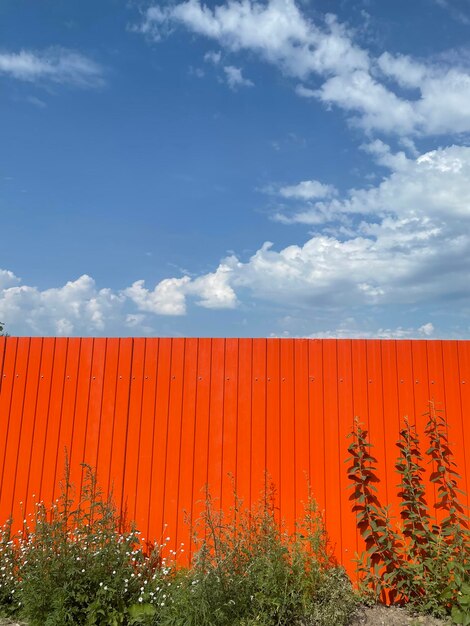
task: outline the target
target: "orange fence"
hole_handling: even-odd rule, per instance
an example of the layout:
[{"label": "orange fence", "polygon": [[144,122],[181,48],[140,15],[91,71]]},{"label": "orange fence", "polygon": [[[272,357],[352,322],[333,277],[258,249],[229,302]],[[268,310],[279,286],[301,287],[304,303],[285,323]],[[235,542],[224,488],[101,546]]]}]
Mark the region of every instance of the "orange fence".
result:
[{"label": "orange fence", "polygon": [[74,482],[80,483],[82,461],[97,468],[99,484],[107,491],[113,486],[114,499],[136,522],[146,538],[170,537],[172,547],[190,543],[186,516],[198,517],[205,483],[222,508],[233,503],[232,474],[236,489],[246,505],[257,500],[264,487],[266,471],[276,487],[279,514],[290,526],[301,513],[310,482],[313,493],[325,513],[326,523],[338,556],[348,567],[358,545],[354,516],[351,511],[346,466],[348,435],[356,414],[369,426],[382,483],[379,496],[393,502],[397,478],[394,468],[399,420],[406,414],[424,426],[428,400],[432,398],[445,409],[450,427],[450,439],[463,478],[462,486],[467,492],[470,480],[470,346],[470,341],[347,340],[127,338],[0,338],[0,522],[12,513],[17,521],[40,499],[49,502],[58,495],[58,483],[63,474],[64,449],[68,449]]}]

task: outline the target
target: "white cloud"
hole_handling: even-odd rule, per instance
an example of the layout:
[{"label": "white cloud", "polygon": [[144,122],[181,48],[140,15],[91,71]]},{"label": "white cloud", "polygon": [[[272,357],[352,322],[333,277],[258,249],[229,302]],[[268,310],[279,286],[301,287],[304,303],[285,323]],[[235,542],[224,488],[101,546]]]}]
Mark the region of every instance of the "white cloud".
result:
[{"label": "white cloud", "polygon": [[[431,151],[415,159],[409,159],[402,153],[392,154],[387,146],[379,142],[368,148],[377,158],[379,162],[392,169],[392,173],[377,186],[367,189],[353,189],[342,198],[334,198],[329,201],[313,202],[307,210],[303,204],[300,212],[290,217],[291,221],[310,224],[310,215],[315,216],[319,211],[333,219],[340,219],[355,216],[365,216],[373,219],[363,224],[359,232],[368,235],[376,231],[384,232],[385,227],[396,230],[407,225],[426,224],[428,229],[431,224],[441,231],[458,225],[457,220],[468,219],[470,212],[470,148],[457,146]],[[418,233],[414,225],[411,230]]]},{"label": "white cloud", "polygon": [[[393,134],[401,134],[432,135],[450,133],[470,132],[470,112],[466,104],[470,98],[470,75],[467,68],[452,67],[448,64],[424,63],[404,55],[395,55],[385,52],[378,59],[371,61],[371,68],[367,70],[356,70],[347,74],[337,74],[327,79],[317,91],[301,85],[296,88],[298,95],[305,97],[315,97],[329,105],[334,104],[351,113],[356,115],[356,122],[367,130],[378,130]],[[397,95],[394,91],[397,86],[405,90],[409,90],[409,96]]]},{"label": "white cloud", "polygon": [[417,159],[399,159],[400,168],[395,170],[377,186],[369,189],[352,190],[344,197],[313,203],[305,210],[305,201],[290,220],[308,224],[316,223],[319,214],[346,224],[336,235],[328,234],[328,229],[316,233],[302,245],[291,245],[277,252],[268,242],[243,264],[237,258],[226,261],[233,270],[232,285],[248,288],[256,298],[278,303],[287,302],[299,307],[337,307],[381,305],[412,305],[441,302],[446,299],[469,301],[468,277],[470,270],[470,148],[454,147],[430,152]]},{"label": "white cloud", "polygon": [[411,138],[407,137],[404,137],[400,138],[399,142],[411,156],[415,158],[419,156],[419,152],[414,141]]},{"label": "white cloud", "polygon": [[0,289],[4,289],[15,285],[19,283],[19,280],[12,271],[0,269]]},{"label": "white cloud", "polygon": [[233,66],[224,66],[224,70],[227,82],[231,90],[236,90],[240,87],[249,87],[254,86],[254,83],[250,80],[243,77],[241,69]]},{"label": "white cloud", "polygon": [[314,72],[342,71],[346,72],[356,68],[366,68],[368,64],[367,54],[353,45],[346,29],[331,16],[327,16],[325,30],[320,29],[304,17],[293,0],[272,0],[265,4],[248,0],[232,1],[224,5],[216,6],[213,10],[196,0],[190,0],[167,8],[152,7],[147,10],[144,21],[139,27],[140,31],[157,39],[173,25],[179,24],[199,34],[216,40],[223,46],[233,51],[247,49],[256,51],[266,60],[279,66],[288,74],[303,78]]},{"label": "white cloud", "polygon": [[428,68],[423,64],[412,60],[409,56],[403,55],[396,55],[394,56],[385,51],[377,60],[377,64],[384,75],[394,80],[401,86],[407,88],[419,88],[428,75]]},{"label": "white cloud", "polygon": [[141,26],[142,32],[158,36],[172,24],[180,24],[199,34],[216,40],[223,46],[233,51],[246,49],[256,51],[267,61],[280,66],[287,74],[301,78],[306,78],[312,73],[347,73],[356,69],[366,70],[369,66],[368,54],[353,44],[349,32],[330,15],[326,16],[325,25],[323,30],[306,18],[292,0],[272,0],[266,3],[256,2],[249,0],[234,1],[216,7],[212,10],[197,0],[189,0],[165,9],[154,7],[149,9]]},{"label": "white cloud", "polygon": [[335,186],[323,184],[316,180],[306,180],[294,185],[282,187],[279,191],[280,195],[285,198],[293,198],[305,200],[309,200],[319,198],[325,198],[336,194]]},{"label": "white cloud", "polygon": [[[326,222],[330,214],[340,224],[334,232],[330,224],[320,224],[304,243],[287,246],[277,251],[268,241],[245,262],[233,255],[223,260],[215,270],[195,277],[165,278],[153,288],[146,288],[142,280],[122,290],[98,289],[91,277],[85,275],[58,288],[41,290],[23,284],[12,272],[0,271],[0,318],[12,333],[55,334],[122,334],[125,327],[134,333],[151,327],[156,315],[179,316],[186,314],[190,303],[208,309],[233,309],[240,305],[244,312],[266,303],[269,311],[278,310],[288,311],[304,319],[324,317],[323,329],[343,315],[345,310],[360,311],[363,318],[375,311],[378,317],[355,330],[364,337],[374,328],[375,336],[434,336],[434,323],[425,320],[443,310],[450,316],[456,311],[470,310],[468,279],[470,272],[470,148],[454,146],[429,152],[416,159],[397,157],[383,144],[374,144],[370,149],[379,160],[386,160],[388,175],[375,187],[351,190],[342,197],[338,195],[318,200],[291,197],[289,201],[302,203],[302,209],[290,218],[300,223],[314,223],[312,217],[320,212]],[[414,325],[402,324],[394,330],[386,319],[380,323],[380,311],[419,309],[422,321]],[[347,322],[343,331],[353,333],[355,327]]]},{"label": "white cloud", "polygon": [[0,73],[19,80],[31,82],[48,81],[59,83],[69,84],[80,87],[91,87],[103,84],[103,68],[92,60],[78,52],[60,47],[54,47],[41,51],[22,50],[18,52],[0,52]]},{"label": "white cloud", "polygon": [[[4,320],[10,332],[20,332],[36,334],[68,335],[73,334],[100,334],[116,322],[123,302],[122,297],[108,289],[97,290],[94,280],[86,274],[74,281],[70,281],[60,288],[52,288],[41,291],[35,287],[20,284],[15,286],[0,289],[0,315]],[[15,282],[20,283],[19,279],[15,277]]]},{"label": "white cloud", "polygon": [[465,25],[470,25],[470,17],[467,12],[465,12],[456,7],[452,0],[435,0],[435,3],[442,8],[448,10],[452,18],[460,22]]},{"label": "white cloud", "polygon": [[428,323],[418,328],[397,326],[396,328],[379,328],[371,330],[358,327],[356,320],[347,320],[341,324],[336,329],[323,331],[309,335],[310,338],[338,338],[336,339],[347,338],[352,339],[357,338],[366,339],[370,338],[383,339],[429,339],[434,331],[434,327],[432,323]]},{"label": "white cloud", "polygon": [[29,103],[40,109],[43,109],[47,107],[47,103],[42,100],[41,99],[34,96],[28,96],[24,99]]},{"label": "white cloud", "polygon": [[408,56],[385,53],[379,57],[377,63],[384,76],[391,79],[402,87],[418,90],[418,95],[411,102],[416,119],[416,131],[426,134],[433,134],[459,132],[464,132],[470,130],[470,113],[466,105],[470,98],[470,74],[466,68],[452,67],[447,64],[426,64],[418,62]]},{"label": "white cloud", "polygon": [[357,70],[348,74],[337,75],[327,79],[316,93],[318,99],[329,105],[334,104],[351,113],[359,113],[360,117],[355,121],[367,130],[377,129],[390,133],[404,134],[414,132],[420,121],[411,102],[402,99],[382,84],[376,81],[368,71]]},{"label": "white cloud", "polygon": [[[368,131],[376,130],[397,135],[428,135],[470,132],[470,75],[467,68],[436,61],[419,61],[409,56],[385,52],[376,59],[353,42],[354,34],[328,13],[321,24],[316,24],[303,13],[293,0],[269,0],[262,2],[251,0],[231,0],[212,9],[197,0],[188,0],[165,8],[155,7],[148,9],[138,30],[157,39],[178,25],[215,41],[231,52],[249,51],[259,55],[261,59],[279,67],[284,74],[306,82],[295,87],[298,95],[319,100],[328,106],[335,105],[347,112],[356,123]],[[324,83],[313,88],[307,82],[314,77],[321,77]]]},{"label": "white cloud", "polygon": [[315,99],[313,98],[317,98],[317,91],[313,89],[306,87],[302,84],[298,84],[295,88],[295,92],[301,97]]},{"label": "white cloud", "polygon": [[[381,165],[392,170],[398,170],[407,169],[409,162],[404,152],[392,153],[390,146],[377,139],[367,144],[363,144],[361,147],[364,151],[374,156],[375,160]],[[409,148],[410,149],[413,144],[410,145],[406,142]],[[418,156],[416,153],[414,156]]]},{"label": "white cloud", "polygon": [[429,337],[433,334],[435,330],[434,325],[430,322],[429,322],[425,324],[418,328],[418,332],[419,332],[428,337]]},{"label": "white cloud", "polygon": [[237,305],[237,297],[229,283],[230,269],[222,263],[217,270],[194,279],[187,276],[163,279],[152,289],[147,289],[141,279],[124,290],[98,289],[91,276],[85,275],[60,287],[41,290],[36,287],[26,285],[10,271],[0,270],[0,320],[6,324],[8,331],[15,334],[52,335],[107,335],[129,333],[153,333],[152,320],[156,316],[180,316],[187,313],[187,298],[194,300],[196,305],[209,309],[231,309]]},{"label": "white cloud", "polygon": [[221,263],[215,272],[207,274],[195,279],[189,288],[188,292],[199,297],[197,304],[206,308],[213,309],[228,309],[235,308],[238,303],[236,294],[234,290],[230,285],[232,271],[228,265]]},{"label": "white cloud", "polygon": [[158,283],[152,291],[145,288],[143,280],[135,281],[132,286],[124,290],[124,295],[134,302],[139,310],[149,312],[156,314],[175,315],[182,315],[186,313],[186,302],[185,295],[187,286],[191,280],[189,277],[185,276],[181,278],[173,278],[165,279]]},{"label": "white cloud", "polygon": [[214,65],[218,65],[220,63],[221,59],[222,56],[220,50],[219,52],[209,51],[204,56],[204,61],[210,63]]},{"label": "white cloud", "polygon": [[155,314],[176,316],[187,314],[187,297],[195,297],[197,305],[210,309],[224,309],[236,307],[237,299],[235,293],[229,284],[230,269],[222,263],[215,272],[206,274],[193,279],[186,275],[181,278],[170,278],[160,281],[153,290],[146,289],[142,280],[136,281],[133,285],[121,292],[137,306],[138,310]]}]

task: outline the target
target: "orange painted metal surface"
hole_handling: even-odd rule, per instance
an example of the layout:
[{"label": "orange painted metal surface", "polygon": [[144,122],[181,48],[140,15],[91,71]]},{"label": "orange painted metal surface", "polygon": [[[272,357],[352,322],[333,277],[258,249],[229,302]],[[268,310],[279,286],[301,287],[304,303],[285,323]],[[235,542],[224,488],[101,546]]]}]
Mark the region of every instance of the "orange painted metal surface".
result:
[{"label": "orange painted metal surface", "polygon": [[213,499],[227,510],[233,502],[233,486],[246,505],[253,504],[264,490],[267,474],[276,488],[277,515],[291,527],[302,512],[309,485],[322,510],[339,559],[351,570],[351,560],[360,545],[349,498],[346,464],[348,437],[355,414],[369,427],[382,481],[378,493],[383,500],[396,502],[395,445],[401,418],[406,414],[423,427],[429,398],[446,410],[451,440],[466,493],[470,485],[470,341],[247,339],[156,339],[29,338],[1,337],[0,346],[0,522],[12,515],[19,521],[38,499],[49,502],[58,495],[58,484],[63,474],[64,450],[68,450],[73,480],[78,486],[82,479],[81,462],[97,468],[98,480],[106,492],[112,488],[116,503],[135,521],[146,538],[158,540],[169,535],[171,549],[184,542],[190,554],[191,522],[201,513],[205,484],[209,485]]}]

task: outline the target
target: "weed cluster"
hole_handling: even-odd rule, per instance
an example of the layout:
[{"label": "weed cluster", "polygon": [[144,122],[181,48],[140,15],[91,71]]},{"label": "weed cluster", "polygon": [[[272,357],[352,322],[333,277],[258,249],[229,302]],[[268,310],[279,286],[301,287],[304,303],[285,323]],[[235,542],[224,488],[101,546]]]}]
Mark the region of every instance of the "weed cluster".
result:
[{"label": "weed cluster", "polygon": [[78,497],[74,497],[67,467],[59,498],[50,508],[39,503],[29,525],[13,537],[10,522],[0,532],[0,613],[25,619],[30,626],[100,625],[109,626],[144,624],[151,626],[246,626],[293,625],[340,626],[346,623],[355,607],[356,599],[346,575],[331,556],[320,512],[312,499],[295,534],[289,535],[275,520],[274,508],[266,497],[250,510],[244,510],[237,498],[235,507],[225,516],[215,508],[208,493],[205,511],[198,525],[198,550],[189,569],[182,569],[164,559],[165,545],[147,550],[133,527],[125,531],[111,499],[105,498],[97,486],[94,471],[85,466],[83,486]]},{"label": "weed cluster", "polygon": [[[166,543],[156,547],[145,545],[136,529],[125,526],[113,503],[99,490],[93,470],[84,465],[83,486],[76,498],[67,464],[60,497],[49,508],[40,502],[21,532],[13,535],[11,521],[0,529],[0,614],[24,619],[32,626],[130,626],[137,623],[152,626],[342,626],[348,622],[358,601],[344,570],[334,561],[321,516],[314,499],[310,498],[293,535],[276,520],[273,493],[266,492],[255,506],[246,510],[234,494],[234,506],[225,514],[217,509],[207,492],[205,511],[195,527],[197,550],[189,568],[183,569],[165,557]],[[399,477],[400,519],[393,519],[389,506],[383,506],[378,499],[376,465],[367,433],[356,420],[349,451],[349,476],[353,482],[352,498],[366,549],[357,559],[362,598],[407,604],[417,611],[442,617],[450,614],[455,623],[470,625],[470,533],[458,485],[459,478],[448,440],[445,418],[431,404],[424,433],[429,444],[423,455],[417,428],[406,420],[399,436],[396,467]],[[435,512],[430,510],[425,485],[424,458],[429,459]]]},{"label": "weed cluster", "polygon": [[400,477],[398,496],[400,501],[400,523],[392,519],[389,506],[383,506],[377,496],[376,460],[372,455],[368,434],[356,420],[352,443],[349,447],[350,460],[349,476],[353,483],[352,496],[360,530],[367,550],[358,557],[358,567],[364,595],[374,601],[379,600],[407,604],[417,611],[442,617],[450,614],[456,624],[470,624],[470,536],[467,517],[459,497],[462,493],[458,488],[459,477],[448,440],[446,419],[430,402],[425,431],[428,445],[425,455],[433,466],[430,478],[432,488],[436,494],[434,515],[430,513],[424,478],[423,456],[416,426],[405,420],[397,445],[399,453],[395,467]]},{"label": "weed cluster", "polygon": [[[346,624],[355,608],[356,599],[344,570],[336,565],[330,552],[321,516],[313,499],[309,500],[303,520],[299,524],[295,535],[290,535],[276,523],[273,507],[264,499],[249,511],[242,510],[238,501],[226,519],[220,511],[215,511],[209,495],[202,521],[205,535],[192,567],[182,578],[163,623],[168,624],[184,624],[190,626],[231,625],[248,626],[291,625],[296,624],[325,626]],[[177,617],[184,613],[184,621]]]},{"label": "weed cluster", "polygon": [[8,615],[19,615],[25,618],[31,626],[63,626],[67,624],[103,624],[116,625],[124,623],[123,617],[133,603],[143,602],[147,590],[153,583],[158,571],[149,567],[153,558],[145,558],[139,544],[138,532],[131,528],[126,532],[120,532],[121,521],[110,498],[105,499],[97,486],[95,474],[89,466],[84,466],[84,482],[77,504],[74,498],[67,465],[60,498],[50,507],[38,502],[31,525],[25,524],[23,530],[14,537],[11,533],[11,520],[0,532],[0,557],[4,566],[0,580],[0,611]]}]

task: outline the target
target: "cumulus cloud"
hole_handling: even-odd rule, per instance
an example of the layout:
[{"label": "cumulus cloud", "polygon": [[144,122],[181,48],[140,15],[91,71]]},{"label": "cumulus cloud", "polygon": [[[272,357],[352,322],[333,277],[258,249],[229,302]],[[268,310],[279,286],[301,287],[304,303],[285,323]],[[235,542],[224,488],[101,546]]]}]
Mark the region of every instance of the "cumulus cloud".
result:
[{"label": "cumulus cloud", "polygon": [[209,309],[231,309],[237,305],[237,299],[234,291],[228,282],[230,270],[222,264],[216,271],[193,279],[188,276],[163,279],[152,289],[146,288],[143,280],[135,281],[130,287],[120,290],[105,288],[98,289],[94,280],[86,274],[60,287],[41,290],[36,287],[26,285],[10,271],[0,270],[0,319],[13,334],[53,335],[103,335],[122,334],[126,332],[148,333],[153,332],[152,321],[156,316],[181,316],[187,313],[187,298],[193,299],[196,305]]},{"label": "cumulus cloud", "polygon": [[[236,91],[241,87],[250,87],[254,86],[253,81],[244,77],[241,69],[232,65],[227,65],[223,67],[224,79],[231,90]],[[209,51],[204,56],[204,61],[217,67],[221,64],[222,56],[222,52]]]},{"label": "cumulus cloud", "polygon": [[218,65],[220,63],[222,56],[221,52],[209,51],[204,56],[204,61],[208,63],[210,63],[214,65]]},{"label": "cumulus cloud", "polygon": [[[458,227],[458,219],[468,219],[470,208],[470,148],[462,146],[454,146],[429,152],[415,159],[407,158],[403,153],[393,154],[388,146],[378,141],[365,147],[379,162],[393,171],[377,186],[365,189],[352,189],[343,197],[300,205],[299,211],[290,214],[289,221],[307,224],[317,223],[317,218],[320,213],[330,220],[344,220],[353,216],[359,216],[366,221],[356,229],[358,233],[368,235],[376,231],[381,234],[385,228],[397,230],[407,225],[426,224],[427,239],[436,228],[441,232],[449,228]],[[420,228],[420,238],[424,235]]]},{"label": "cumulus cloud", "polygon": [[215,272],[207,274],[195,279],[189,291],[199,297],[197,304],[206,308],[213,309],[228,309],[235,308],[238,302],[236,294],[230,283],[232,270],[228,264],[221,263]]},{"label": "cumulus cloud", "polygon": [[51,82],[74,85],[80,87],[95,87],[104,83],[103,68],[91,59],[75,51],[60,47],[53,47],[42,51],[22,50],[18,52],[0,52],[0,75],[6,75],[18,80],[30,82]]},{"label": "cumulus cloud", "polygon": [[94,280],[86,274],[74,281],[69,281],[63,287],[41,290],[32,286],[23,285],[18,277],[14,277],[15,286],[0,287],[0,316],[12,332],[59,335],[86,334],[101,334],[119,321],[119,316],[123,301],[122,297],[108,289],[97,289]]},{"label": "cumulus cloud", "polygon": [[[293,0],[269,0],[262,2],[251,0],[231,0],[212,9],[198,0],[187,0],[164,8],[156,6],[149,8],[137,30],[157,40],[178,26],[218,42],[220,46],[234,53],[245,50],[256,54],[263,60],[279,67],[284,74],[303,81],[295,87],[299,96],[316,99],[328,106],[334,105],[346,111],[356,123],[368,131],[376,130],[392,134],[407,135],[428,135],[470,132],[470,75],[466,67],[415,59],[409,56],[385,52],[376,59],[354,42],[354,35],[344,24],[340,24],[334,16],[327,14],[321,23],[315,23],[304,14]],[[311,87],[310,80],[319,77],[323,81],[319,86]]]},{"label": "cumulus cloud", "polygon": [[[393,326],[384,324],[380,326],[377,316],[367,314],[357,317],[343,313],[343,315],[333,315],[331,319],[324,319],[319,326],[317,318],[307,326],[308,330],[302,334],[299,330],[299,322],[302,326],[302,321],[299,317],[287,315],[278,320],[279,331],[270,333],[270,337],[299,337],[329,339],[419,339],[433,339],[437,329],[431,321],[423,324],[406,324]],[[312,333],[312,327],[317,329]]]},{"label": "cumulus cloud", "polygon": [[256,51],[267,61],[280,66],[287,73],[302,79],[314,72],[340,71],[345,72],[358,68],[366,68],[369,63],[366,53],[353,44],[345,27],[337,22],[333,16],[327,16],[324,31],[305,18],[292,0],[272,0],[265,4],[249,0],[233,1],[217,6],[213,10],[196,0],[189,1],[163,8],[155,6],[148,9],[142,22],[138,28],[141,32],[158,40],[173,25],[179,24],[199,34],[218,41],[222,46],[232,51],[247,49]]},{"label": "cumulus cloud", "polygon": [[241,69],[233,66],[224,66],[224,70],[227,83],[231,89],[235,91],[240,87],[251,87],[255,84],[250,80],[243,77]]},{"label": "cumulus cloud", "polygon": [[152,291],[145,288],[143,280],[135,281],[132,286],[124,290],[124,295],[134,302],[139,310],[149,312],[156,314],[177,315],[182,315],[186,313],[186,304],[185,293],[188,283],[190,283],[190,278],[186,276],[181,278],[173,278],[165,279],[158,283]]},{"label": "cumulus cloud", "polygon": [[222,263],[215,272],[206,274],[193,279],[186,275],[181,278],[170,278],[160,281],[153,290],[146,289],[142,280],[136,281],[133,285],[121,292],[136,305],[139,310],[156,314],[171,315],[184,315],[187,311],[187,297],[194,297],[197,305],[210,309],[228,309],[236,307],[237,299],[234,291],[229,284],[230,269]]},{"label": "cumulus cloud", "polygon": [[0,269],[0,289],[4,289],[10,287],[19,283],[19,280],[12,271]]},{"label": "cumulus cloud", "polygon": [[[406,169],[409,163],[408,159],[405,152],[401,151],[397,153],[392,153],[391,147],[380,140],[377,139],[369,143],[361,145],[361,149],[370,154],[374,157],[377,163],[389,169],[394,170]],[[414,156],[420,156],[412,149],[412,145],[407,148],[414,153]]]},{"label": "cumulus cloud", "polygon": [[[352,190],[342,198],[313,202],[306,209],[304,200],[288,219],[299,223],[310,224],[317,223],[319,214],[344,225],[335,235],[317,225],[317,232],[302,245],[291,245],[277,252],[269,242],[255,253],[247,263],[231,260],[234,276],[232,284],[239,284],[252,289],[256,296],[275,301],[280,299],[276,294],[301,306],[350,306],[434,303],[448,299],[469,301],[468,277],[470,269],[470,148],[454,146],[429,152],[416,159],[390,159],[387,165],[397,167],[375,188]],[[378,153],[381,160],[385,151],[383,147]]]},{"label": "cumulus cloud", "polygon": [[[268,241],[246,261],[233,255],[223,260],[215,270],[195,277],[186,276],[165,278],[150,289],[141,280],[122,290],[98,289],[91,277],[84,276],[61,287],[43,290],[25,285],[10,271],[0,271],[0,317],[14,333],[19,319],[22,332],[36,334],[110,334],[150,327],[155,316],[182,316],[191,304],[206,309],[233,309],[240,305],[244,311],[266,302],[270,309],[289,310],[301,316],[326,316],[326,322],[336,319],[346,310],[374,311],[421,309],[426,319],[412,327],[403,324],[394,330],[386,322],[375,325],[375,336],[434,336],[434,324],[429,321],[428,312],[470,310],[468,279],[470,272],[470,147],[454,146],[428,152],[415,159],[394,155],[386,145],[374,144],[367,149],[389,169],[386,177],[375,187],[351,190],[342,196],[320,187],[320,181],[303,181],[286,193],[286,187],[280,187],[279,199],[294,203],[290,219],[302,224],[312,224],[320,213],[325,218],[324,223],[319,222],[305,242],[278,249]],[[372,327],[360,327],[360,334],[365,337]],[[348,323],[343,330],[353,332],[354,328]],[[317,199],[313,191],[327,196]]]},{"label": "cumulus cloud", "polygon": [[368,71],[357,70],[347,74],[336,75],[327,79],[315,93],[318,99],[329,105],[333,104],[353,114],[357,113],[356,122],[368,130],[379,130],[391,133],[405,134],[414,132],[418,127],[420,122],[412,102],[402,99],[384,85],[374,79]]},{"label": "cumulus cloud", "polygon": [[309,338],[338,338],[336,339],[347,338],[352,339],[357,338],[366,339],[370,338],[383,339],[431,339],[434,332],[434,327],[432,323],[427,323],[418,328],[400,326],[395,328],[378,328],[373,330],[365,329],[358,329],[355,320],[346,320],[346,322],[339,325],[337,329],[324,331],[311,334]]},{"label": "cumulus cloud", "polygon": [[279,191],[280,195],[285,198],[295,198],[305,200],[309,200],[319,198],[325,198],[334,195],[336,191],[333,185],[326,185],[316,180],[308,180],[306,181],[302,181],[295,185],[281,187]]},{"label": "cumulus cloud", "polygon": [[422,326],[418,328],[418,332],[427,337],[429,337],[433,335],[435,330],[434,325],[430,322],[423,324]]}]

